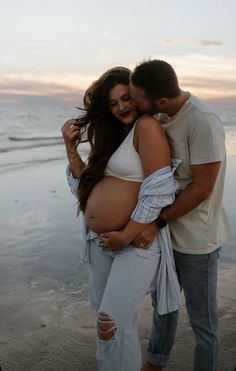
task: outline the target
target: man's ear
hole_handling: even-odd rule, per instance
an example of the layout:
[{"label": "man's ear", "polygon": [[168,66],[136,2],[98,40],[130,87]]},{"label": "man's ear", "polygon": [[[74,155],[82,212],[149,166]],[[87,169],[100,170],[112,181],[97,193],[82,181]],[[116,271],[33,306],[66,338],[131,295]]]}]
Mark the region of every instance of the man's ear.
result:
[{"label": "man's ear", "polygon": [[165,107],[167,105],[168,101],[168,99],[166,98],[160,98],[158,101],[159,105],[163,107]]}]

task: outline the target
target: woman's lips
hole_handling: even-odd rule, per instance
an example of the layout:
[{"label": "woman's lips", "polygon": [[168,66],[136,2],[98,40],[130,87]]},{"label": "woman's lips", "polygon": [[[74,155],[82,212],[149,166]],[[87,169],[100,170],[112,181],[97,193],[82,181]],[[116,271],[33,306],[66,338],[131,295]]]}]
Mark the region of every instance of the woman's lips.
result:
[{"label": "woman's lips", "polygon": [[126,118],[131,112],[132,111],[128,111],[126,112],[120,114],[120,115],[122,118]]}]

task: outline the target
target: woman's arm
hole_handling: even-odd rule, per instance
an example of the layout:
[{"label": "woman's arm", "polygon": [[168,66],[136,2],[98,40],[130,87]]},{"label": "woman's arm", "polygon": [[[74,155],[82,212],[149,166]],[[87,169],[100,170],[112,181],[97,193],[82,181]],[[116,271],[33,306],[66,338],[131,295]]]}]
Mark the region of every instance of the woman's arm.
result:
[{"label": "woman's arm", "polygon": [[[150,175],[163,168],[169,167],[171,162],[169,146],[164,132],[159,121],[152,117],[148,116],[143,116],[136,125],[134,140],[135,147],[139,153],[143,168],[145,178],[149,177]],[[142,222],[138,222],[131,219],[123,230],[118,232],[111,232],[102,234],[101,238],[103,246],[111,247],[115,249],[118,249],[130,243],[147,225],[148,221]]]},{"label": "woman's arm", "polygon": [[145,178],[156,171],[171,164],[171,159],[169,145],[165,134],[163,129],[162,129],[160,121],[151,116],[145,116],[140,118],[140,119],[136,125],[134,139],[134,144],[136,149],[139,154],[142,164],[144,175]]},{"label": "woman's arm", "polygon": [[85,166],[85,164],[82,160],[78,152],[77,153],[76,142],[80,137],[80,130],[79,125],[77,120],[75,120],[71,119],[71,120],[66,121],[61,130],[62,132],[63,137],[65,145],[71,173],[72,173],[73,177],[78,179],[80,177],[81,173]]}]

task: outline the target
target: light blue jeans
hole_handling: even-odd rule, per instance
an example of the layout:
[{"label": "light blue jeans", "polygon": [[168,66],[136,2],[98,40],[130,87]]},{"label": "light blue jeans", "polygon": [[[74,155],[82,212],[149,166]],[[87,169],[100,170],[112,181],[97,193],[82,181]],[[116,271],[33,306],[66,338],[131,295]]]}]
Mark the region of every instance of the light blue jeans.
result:
[{"label": "light blue jeans", "polygon": [[[189,316],[191,326],[194,332],[196,343],[194,355],[194,362],[193,371],[216,371],[218,364],[219,347],[218,326],[217,303],[217,270],[220,248],[209,254],[203,254],[199,255],[191,254],[186,254],[174,251],[175,262],[180,285],[183,289],[185,295],[187,311]],[[148,350],[147,359],[151,364],[166,367],[169,362],[171,349],[174,343],[178,320],[178,311],[160,316],[156,311],[156,296],[154,291],[152,295],[153,309],[153,325]]]},{"label": "light blue jeans", "polygon": [[152,283],[155,278],[160,256],[160,249],[157,245],[157,240],[155,240],[150,248],[146,250],[139,249],[130,245],[117,253],[107,251],[103,251],[99,245],[99,240],[96,238],[89,240],[89,274],[90,286],[91,306],[96,310],[98,319],[98,330],[99,328],[99,323],[106,323],[106,314],[114,324],[115,335],[109,340],[101,340],[98,331],[97,344],[97,363],[99,371],[140,371],[141,365],[141,354],[138,336],[137,323],[137,314],[138,308],[145,296],[150,290]]}]

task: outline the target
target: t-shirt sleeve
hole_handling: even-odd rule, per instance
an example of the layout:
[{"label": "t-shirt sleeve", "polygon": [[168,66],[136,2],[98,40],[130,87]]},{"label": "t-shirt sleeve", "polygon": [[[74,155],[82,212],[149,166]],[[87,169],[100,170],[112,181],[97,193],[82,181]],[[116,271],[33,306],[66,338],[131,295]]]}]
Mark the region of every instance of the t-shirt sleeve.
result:
[{"label": "t-shirt sleeve", "polygon": [[197,165],[207,163],[222,161],[225,156],[225,135],[223,126],[221,122],[218,117],[212,114],[204,113],[196,119],[191,122],[188,128],[188,145],[189,151],[190,165]]}]

